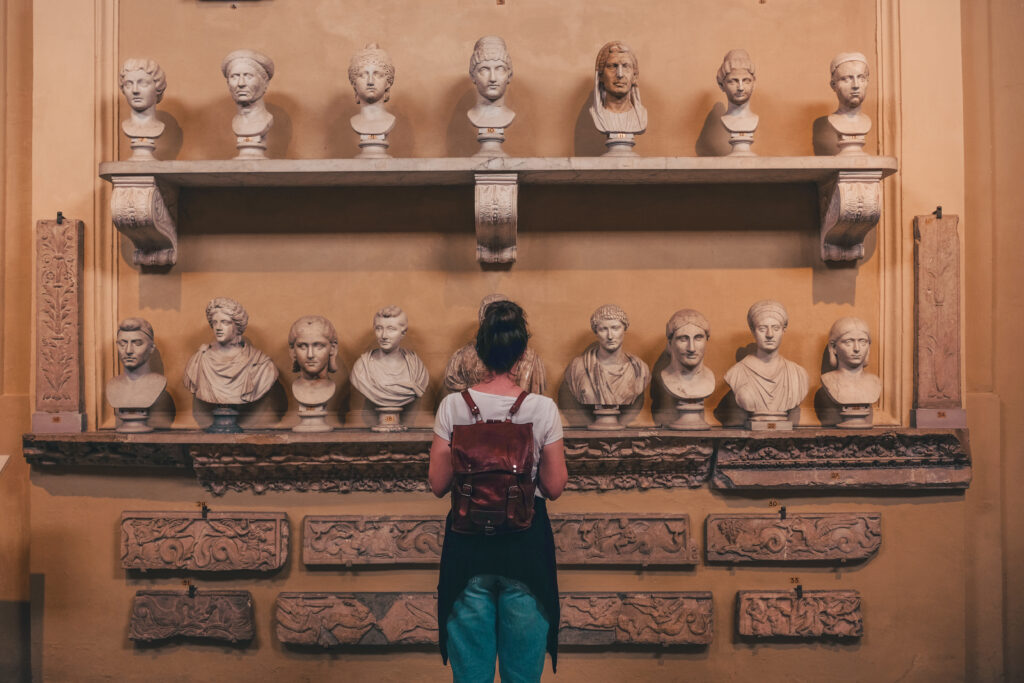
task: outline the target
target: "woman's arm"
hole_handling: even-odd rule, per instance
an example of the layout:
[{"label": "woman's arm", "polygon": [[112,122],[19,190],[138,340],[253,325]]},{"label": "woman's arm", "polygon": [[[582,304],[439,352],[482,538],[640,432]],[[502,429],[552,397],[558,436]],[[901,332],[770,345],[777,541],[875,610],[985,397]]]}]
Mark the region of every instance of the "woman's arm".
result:
[{"label": "woman's arm", "polygon": [[[543,447],[538,476],[538,485],[541,491],[548,500],[555,500],[561,495],[568,480],[568,474],[565,461],[563,440],[560,439]],[[451,468],[449,462],[449,483],[451,476]],[[433,471],[433,457],[431,463],[431,471]]]},{"label": "woman's arm", "polygon": [[442,497],[448,493],[454,478],[451,457],[451,451],[449,443],[434,433],[430,453],[428,479],[430,487],[435,496]]}]

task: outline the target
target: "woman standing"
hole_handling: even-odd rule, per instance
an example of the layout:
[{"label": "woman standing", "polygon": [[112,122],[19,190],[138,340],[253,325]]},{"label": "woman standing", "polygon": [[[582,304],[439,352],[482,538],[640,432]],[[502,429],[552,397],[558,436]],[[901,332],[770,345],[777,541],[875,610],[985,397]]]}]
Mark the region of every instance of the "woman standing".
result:
[{"label": "woman standing", "polygon": [[[564,456],[561,421],[555,404],[550,398],[530,393],[512,419],[513,423],[533,423],[535,465],[533,476],[537,484],[532,526],[524,531],[493,536],[452,533],[451,516],[447,519],[438,589],[439,641],[443,660],[450,658],[455,682],[493,681],[496,658],[502,681],[540,681],[546,649],[551,654],[553,670],[556,664],[559,611],[554,542],[545,502],[560,497],[568,478]],[[488,305],[478,331],[475,350],[489,372],[484,380],[468,389],[484,420],[503,420],[522,391],[509,374],[526,349],[529,336],[523,310],[511,301],[498,301]],[[437,411],[429,468],[429,483],[434,494],[441,498],[449,492],[454,478],[450,442],[453,426],[473,424],[475,420],[464,398],[456,392],[444,398]]]}]

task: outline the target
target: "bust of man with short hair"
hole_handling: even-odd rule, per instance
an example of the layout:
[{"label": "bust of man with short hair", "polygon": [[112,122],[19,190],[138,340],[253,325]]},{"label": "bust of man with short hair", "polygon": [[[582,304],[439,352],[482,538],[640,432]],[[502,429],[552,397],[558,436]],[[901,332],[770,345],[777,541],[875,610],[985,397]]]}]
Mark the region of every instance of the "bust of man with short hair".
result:
[{"label": "bust of man with short hair", "polygon": [[152,372],[149,362],[155,347],[154,332],[150,323],[143,318],[132,317],[122,320],[119,325],[115,343],[118,356],[123,369],[123,373],[111,379],[106,386],[107,401],[116,409],[135,408],[149,408],[155,403],[166,387],[166,378],[162,375]]},{"label": "bust of man with short hair", "polygon": [[360,393],[377,407],[399,407],[407,405],[423,395],[429,383],[429,375],[425,366],[416,353],[401,346],[402,339],[406,336],[408,328],[408,317],[399,306],[387,306],[376,312],[373,319],[374,331],[378,347],[362,354],[355,363],[351,375],[351,382]]},{"label": "bust of man with short hair", "polygon": [[642,395],[650,380],[650,371],[647,365],[635,355],[626,353],[622,347],[625,333],[629,325],[628,317],[623,309],[616,305],[604,305],[595,310],[590,320],[591,328],[597,338],[581,355],[573,359],[565,372],[565,380],[570,392],[579,404],[593,406],[617,406],[630,405]]},{"label": "bust of man with short hair", "polygon": [[714,374],[703,363],[707,342],[710,338],[710,324],[700,312],[692,309],[682,309],[674,313],[666,325],[667,349],[670,359],[669,364],[662,370],[660,375],[663,385],[667,391],[678,399],[691,400],[700,400],[709,396],[714,392],[716,380]]},{"label": "bust of man with short hair", "polygon": [[837,96],[838,106],[835,112],[826,118],[838,136],[840,154],[863,154],[864,135],[870,131],[872,124],[870,117],[861,112],[869,81],[870,73],[866,57],[859,52],[837,54],[830,64],[830,86]]}]

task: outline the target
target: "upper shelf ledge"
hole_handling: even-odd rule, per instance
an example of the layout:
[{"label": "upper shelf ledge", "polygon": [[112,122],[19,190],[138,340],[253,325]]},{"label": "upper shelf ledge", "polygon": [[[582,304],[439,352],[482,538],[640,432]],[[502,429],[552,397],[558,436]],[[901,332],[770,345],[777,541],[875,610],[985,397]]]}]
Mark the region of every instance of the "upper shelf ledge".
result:
[{"label": "upper shelf ledge", "polygon": [[894,157],[860,156],[804,157],[596,157],[444,158],[268,160],[128,161],[100,163],[99,176],[112,183],[111,210],[114,226],[135,245],[133,260],[136,265],[169,266],[177,261],[177,203],[179,187],[435,186],[440,185],[475,185],[475,217],[478,261],[482,263],[515,263],[517,254],[518,184],[587,184],[816,183],[819,192],[821,258],[827,262],[854,261],[864,257],[863,241],[881,215],[881,179],[896,172],[899,164]]},{"label": "upper shelf ledge", "polygon": [[550,184],[606,184],[753,183],[826,182],[843,171],[876,171],[883,178],[897,172],[898,163],[895,157],[861,156],[840,157],[812,156],[808,157],[644,157],[613,158],[599,157],[449,158],[400,158],[373,160],[360,159],[147,161],[104,162],[99,165],[99,177],[112,182],[118,176],[151,176],[170,185],[196,187],[381,186],[422,185],[474,185],[478,173],[515,173],[521,183]]}]

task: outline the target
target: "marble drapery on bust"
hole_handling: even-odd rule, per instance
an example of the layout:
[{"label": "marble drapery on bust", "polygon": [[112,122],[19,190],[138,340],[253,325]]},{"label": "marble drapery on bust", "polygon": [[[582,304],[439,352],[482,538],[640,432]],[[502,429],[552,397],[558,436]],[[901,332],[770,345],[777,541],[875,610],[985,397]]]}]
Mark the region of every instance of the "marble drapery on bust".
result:
[{"label": "marble drapery on bust", "polygon": [[[449,360],[445,370],[444,385],[447,391],[452,392],[461,391],[483,381],[490,374],[476,353],[475,342],[470,342],[454,352]],[[511,370],[511,374],[517,385],[531,393],[543,394],[546,389],[546,377],[542,361],[536,352],[528,345],[522,357]],[[486,296],[482,299],[478,312],[478,321],[482,321],[484,313],[488,305],[496,301],[509,300],[505,294],[494,293]]]},{"label": "marble drapery on bust", "polygon": [[199,399],[208,403],[222,405],[237,405],[255,402],[269,391],[278,377],[278,372],[271,359],[261,351],[255,348],[243,334],[248,324],[248,314],[238,302],[226,297],[217,297],[209,303],[206,310],[207,319],[215,334],[215,342],[208,344],[203,344],[187,363],[183,379],[185,387]]}]

